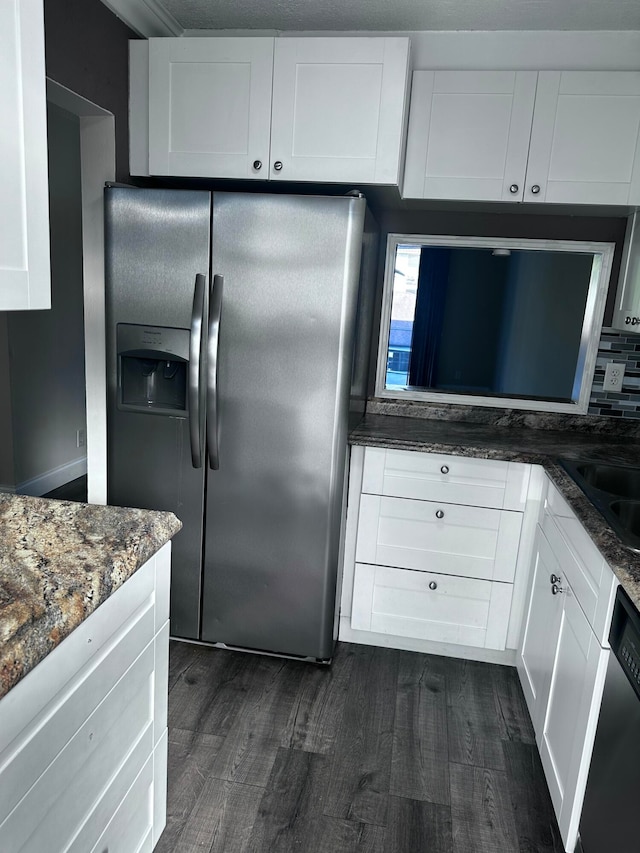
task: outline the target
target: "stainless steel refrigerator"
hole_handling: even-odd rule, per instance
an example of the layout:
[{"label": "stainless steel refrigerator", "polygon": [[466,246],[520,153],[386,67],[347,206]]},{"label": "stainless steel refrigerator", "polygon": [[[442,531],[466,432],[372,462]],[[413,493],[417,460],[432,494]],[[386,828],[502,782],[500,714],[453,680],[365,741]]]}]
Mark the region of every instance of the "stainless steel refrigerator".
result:
[{"label": "stainless steel refrigerator", "polygon": [[328,197],[109,187],[105,189],[108,399],[108,502],[114,504],[174,511],[184,526],[172,542],[171,635],[233,647],[322,660],[330,659],[336,635],[336,591],[342,521],[349,413],[361,407],[366,389],[377,236],[362,197]]}]

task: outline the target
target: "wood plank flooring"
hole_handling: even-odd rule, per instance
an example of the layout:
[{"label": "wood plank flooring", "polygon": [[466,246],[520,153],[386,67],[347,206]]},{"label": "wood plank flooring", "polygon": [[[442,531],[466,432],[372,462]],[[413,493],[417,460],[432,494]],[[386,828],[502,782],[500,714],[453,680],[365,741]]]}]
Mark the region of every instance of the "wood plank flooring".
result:
[{"label": "wood plank flooring", "polygon": [[170,654],[168,818],[156,853],[428,853],[562,853],[563,849],[515,669],[389,649],[339,643],[331,668],[174,642]]}]

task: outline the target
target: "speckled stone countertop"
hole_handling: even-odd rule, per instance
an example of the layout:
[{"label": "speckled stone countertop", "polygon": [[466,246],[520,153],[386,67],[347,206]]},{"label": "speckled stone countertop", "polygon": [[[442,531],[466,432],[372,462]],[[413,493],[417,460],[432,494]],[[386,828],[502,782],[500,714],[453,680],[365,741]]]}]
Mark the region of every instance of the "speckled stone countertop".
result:
[{"label": "speckled stone countertop", "polygon": [[636,606],[640,610],[640,554],[624,546],[616,534],[576,484],[557,462],[559,458],[598,460],[640,466],[640,435],[610,432],[593,432],[570,429],[566,431],[544,428],[540,429],[480,422],[457,422],[453,420],[378,414],[368,414],[350,434],[350,444],[375,446],[542,465],[563,496],[571,506]]},{"label": "speckled stone countertop", "polygon": [[0,494],[0,698],[32,669],[173,536],[181,529],[181,522],[171,513],[112,507]]}]

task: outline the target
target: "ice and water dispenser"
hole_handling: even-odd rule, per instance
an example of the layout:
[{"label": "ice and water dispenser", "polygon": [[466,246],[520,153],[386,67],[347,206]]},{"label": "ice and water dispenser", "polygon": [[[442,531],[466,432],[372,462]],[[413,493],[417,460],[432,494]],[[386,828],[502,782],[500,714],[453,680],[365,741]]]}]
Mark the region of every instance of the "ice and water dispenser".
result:
[{"label": "ice and water dispenser", "polygon": [[189,330],[165,327],[117,324],[118,385],[118,408],[122,410],[179,416],[187,416],[187,380],[190,334]]}]

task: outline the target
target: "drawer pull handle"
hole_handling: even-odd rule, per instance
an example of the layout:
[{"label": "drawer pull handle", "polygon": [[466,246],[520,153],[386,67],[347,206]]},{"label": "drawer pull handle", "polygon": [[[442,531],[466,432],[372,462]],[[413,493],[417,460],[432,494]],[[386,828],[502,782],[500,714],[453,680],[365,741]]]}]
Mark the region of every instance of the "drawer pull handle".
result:
[{"label": "drawer pull handle", "polygon": [[432,590],[436,590],[437,588],[437,584],[435,581],[431,581],[429,584],[429,589]]},{"label": "drawer pull handle", "polygon": [[556,595],[565,591],[564,588],[561,587],[554,583],[551,590],[553,595]]},{"label": "drawer pull handle", "polygon": [[550,577],[550,583],[553,584],[559,584],[562,580],[560,576],[559,576],[554,573],[552,573]]},{"label": "drawer pull handle", "polygon": [[449,472],[449,468],[447,465],[443,465],[440,470],[442,474],[448,474]]},{"label": "drawer pull handle", "polygon": [[444,513],[443,510],[440,509],[435,512],[436,518],[441,519],[444,517]]}]

